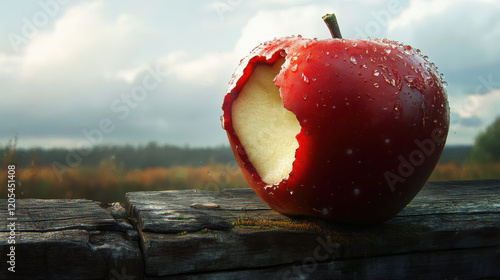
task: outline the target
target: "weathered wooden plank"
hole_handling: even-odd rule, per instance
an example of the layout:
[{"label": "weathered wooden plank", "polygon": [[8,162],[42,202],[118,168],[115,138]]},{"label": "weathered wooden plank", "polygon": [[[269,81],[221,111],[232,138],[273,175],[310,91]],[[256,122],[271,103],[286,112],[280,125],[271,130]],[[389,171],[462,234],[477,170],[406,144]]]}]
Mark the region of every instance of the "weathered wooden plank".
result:
[{"label": "weathered wooden plank", "polygon": [[[5,279],[97,279],[106,273],[106,265],[101,255],[95,255],[89,241],[90,235],[87,231],[81,230],[64,230],[44,233],[36,232],[21,232],[15,248],[16,258],[15,273],[8,272],[5,268],[0,271],[0,278]],[[7,247],[1,242],[1,253],[4,257],[8,252]],[[0,233],[2,240],[6,240],[6,233]]]},{"label": "weathered wooden plank", "polygon": [[[272,210],[249,189],[214,192],[194,191],[140,192],[127,194],[126,210],[118,204],[107,205],[87,200],[52,200],[20,199],[16,205],[16,273],[12,274],[5,268],[0,271],[0,279],[140,279],[144,276],[148,279],[254,279],[258,278],[283,279],[386,279],[390,278],[459,279],[494,278],[500,275],[500,180],[429,183],[408,207],[397,216],[383,224],[371,226],[353,226],[310,219],[284,216]],[[7,255],[10,249],[7,211],[0,211],[0,254]],[[6,209],[7,202],[0,199],[0,207]]]},{"label": "weathered wooden plank", "polygon": [[[37,231],[42,232],[69,229],[98,230],[115,230],[122,231],[132,229],[129,224],[122,223],[114,218],[110,212],[100,207],[100,203],[88,200],[80,199],[76,200],[66,199],[42,200],[44,199],[23,199],[17,201],[15,214],[17,218],[18,231]],[[6,221],[8,215],[8,211],[0,211],[0,221]],[[0,200],[0,209],[7,209],[7,200]],[[0,231],[7,230],[3,228]]]},{"label": "weathered wooden plank", "polygon": [[[261,219],[280,220],[287,218],[278,214],[270,209],[266,204],[259,199],[251,189],[238,189],[219,192],[210,192],[197,190],[187,191],[144,192],[127,193],[126,205],[131,219],[141,230],[155,232],[177,232],[187,230],[200,230],[204,228],[220,229],[231,227],[223,221],[232,221],[243,216],[251,216],[258,211]],[[475,213],[500,213],[500,180],[482,180],[484,181],[451,182],[428,183],[419,194],[392,222],[404,223],[406,216],[416,220],[415,216],[426,215],[463,214],[459,219],[464,219],[464,226],[471,227],[470,220],[465,216]],[[216,209],[192,207],[189,205],[197,204],[210,203],[220,206]]]},{"label": "weathered wooden plank", "polygon": [[[428,257],[438,252],[475,250],[493,248],[500,248],[500,180],[466,182],[428,183],[417,197],[400,215],[381,225],[371,226],[351,226],[308,219],[291,218],[272,211],[250,190],[227,190],[219,193],[199,191],[140,192],[127,194],[126,208],[131,219],[140,231],[142,248],[145,262],[145,272],[149,277],[226,271],[259,270],[290,265],[311,257],[321,244],[335,244],[327,258],[318,263],[328,263],[333,260],[340,265],[343,261],[348,265],[359,258],[374,260],[387,256],[423,254]],[[500,272],[491,270],[490,276]],[[467,269],[475,269],[471,264]]]},{"label": "weathered wooden plank", "polygon": [[183,235],[142,232],[143,250],[145,258],[145,271],[147,275],[166,275],[203,272],[217,270],[217,271],[230,269],[262,267],[290,263],[307,256],[307,252],[317,246],[316,236],[310,232],[288,231],[260,231],[240,229],[242,230],[222,231],[196,232]]},{"label": "weathered wooden plank", "polygon": [[[15,221],[15,244],[8,244],[8,238],[11,234],[7,224],[11,221],[7,220],[6,212],[1,211],[0,222],[0,254],[5,257],[11,250],[10,246],[15,245],[15,273],[8,271],[4,264],[0,273],[0,279],[125,279],[116,276],[130,275],[138,279],[142,279],[143,273],[142,257],[137,240],[132,239],[136,234],[131,225],[123,218],[124,208],[117,204],[105,205],[87,200],[57,200],[23,199],[16,202]],[[7,209],[6,200],[0,200],[0,208]]]},{"label": "weathered wooden plank", "polygon": [[491,275],[500,275],[500,262],[499,247],[450,251],[424,252],[410,254],[382,256],[378,258],[360,258],[348,260],[336,260],[324,262],[315,262],[305,258],[302,262],[277,266],[269,266],[264,268],[231,270],[193,274],[185,274],[172,276],[154,277],[146,277],[145,280],[225,280],[286,279],[290,280],[301,279],[307,280],[328,279],[366,279],[375,280],[398,279],[447,279],[451,280],[468,279],[499,279],[499,277],[491,277]]},{"label": "weathered wooden plank", "polygon": [[[130,218],[140,230],[160,233],[202,230],[206,228],[211,229],[230,229],[232,221],[240,217],[242,213],[265,210],[266,218],[271,219],[275,216],[275,219],[281,219],[281,215],[271,210],[266,204],[256,197],[254,192],[250,189],[235,189],[222,192],[215,192],[195,190],[181,191],[145,192],[128,193],[126,199],[126,206],[128,210]],[[203,207],[203,205],[211,205],[208,207]]]},{"label": "weathered wooden plank", "polygon": [[474,181],[457,181],[435,182],[429,182],[415,198],[398,216],[409,216],[439,214],[451,214],[455,213],[460,214],[483,213],[500,213],[500,180],[478,180]]}]

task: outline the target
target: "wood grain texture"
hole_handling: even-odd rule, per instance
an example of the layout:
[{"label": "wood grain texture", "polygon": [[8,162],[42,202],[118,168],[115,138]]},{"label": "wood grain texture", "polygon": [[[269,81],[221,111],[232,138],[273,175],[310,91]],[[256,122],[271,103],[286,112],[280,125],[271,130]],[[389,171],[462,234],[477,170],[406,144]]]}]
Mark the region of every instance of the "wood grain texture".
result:
[{"label": "wood grain texture", "polygon": [[[168,279],[169,274],[190,279],[230,279],[238,275],[238,279],[254,279],[260,272],[278,279],[284,275],[289,279],[322,279],[317,277],[330,277],[366,279],[413,278],[417,275],[435,276],[442,279],[456,279],[489,277],[500,277],[500,240],[500,180],[485,180],[480,181],[428,183],[414,200],[397,216],[383,224],[371,226],[353,226],[325,222],[306,218],[288,217],[275,212],[259,199],[251,189],[227,190],[222,192],[188,191],[144,192],[128,193],[125,207],[133,224],[138,228],[145,262],[145,272],[149,279]],[[218,207],[192,207],[200,204],[218,205]],[[235,226],[236,221],[243,221],[242,226]],[[305,263],[305,269],[296,270]]]},{"label": "wood grain texture", "polygon": [[[129,237],[135,235],[128,232],[135,232],[130,224],[119,213],[125,213],[124,209],[117,204],[111,205],[104,205],[88,200],[56,200],[24,199],[18,201],[16,205],[16,250],[16,273],[7,271],[7,265],[4,261],[0,273],[0,279],[121,279],[116,277],[124,274],[137,276],[133,279],[142,279],[143,275],[142,256],[138,246],[138,242]],[[10,233],[7,229],[7,211],[1,211],[0,218],[0,255],[5,256],[9,253],[11,244],[7,242]],[[0,209],[7,209],[7,204],[5,200],[0,200]]]},{"label": "wood grain texture", "polygon": [[[210,192],[197,190],[127,193],[125,207],[118,203],[104,204],[88,200],[56,200],[22,199],[16,202],[16,274],[8,273],[6,262],[1,265],[0,279],[149,279],[153,280],[174,279],[448,279],[500,279],[500,180],[428,183],[419,194],[400,214],[383,224],[368,226],[352,226],[299,217],[287,217],[272,210],[250,189],[238,189]],[[9,253],[7,200],[3,199],[0,203],[0,255],[5,256]]]}]

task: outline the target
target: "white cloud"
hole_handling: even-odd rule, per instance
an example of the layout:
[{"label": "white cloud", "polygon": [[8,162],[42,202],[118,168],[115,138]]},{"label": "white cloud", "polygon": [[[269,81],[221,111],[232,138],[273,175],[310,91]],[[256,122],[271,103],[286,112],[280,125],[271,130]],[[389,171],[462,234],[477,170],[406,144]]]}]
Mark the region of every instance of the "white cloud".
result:
[{"label": "white cloud", "polygon": [[181,82],[192,87],[195,86],[211,86],[215,84],[226,84],[229,80],[232,71],[237,65],[233,63],[236,61],[236,57],[232,52],[226,53],[209,53],[197,58],[193,58],[187,53],[183,51],[175,51],[159,59],[158,62],[162,67],[166,71]]},{"label": "white cloud", "polygon": [[140,74],[146,71],[147,71],[150,66],[150,65],[145,63],[143,64],[135,67],[119,70],[106,76],[109,78],[118,79],[118,80],[122,80],[129,84],[132,84]]},{"label": "white cloud", "polygon": [[284,36],[301,35],[306,38],[325,38],[330,36],[329,32],[321,18],[329,9],[323,6],[312,5],[300,6],[282,10],[261,10],[253,17],[249,20],[247,24],[243,27],[241,36],[237,42],[235,48],[235,53],[242,57],[246,55],[255,47],[260,43]]},{"label": "white cloud", "polygon": [[448,69],[459,69],[472,67],[493,62],[500,62],[500,52],[498,52],[498,44],[500,36],[500,2],[477,1],[467,0],[412,0],[407,8],[398,16],[392,19],[388,26],[389,37],[417,47],[430,56],[439,65],[444,65]]},{"label": "white cloud", "polygon": [[126,58],[137,44],[134,37],[137,36],[139,23],[130,15],[122,14],[113,20],[107,19],[104,13],[104,3],[99,1],[83,3],[68,10],[55,24],[53,30],[39,32],[29,43],[25,48],[23,62],[21,66],[22,77],[41,81],[71,79],[73,83],[77,80],[84,80],[98,76],[110,71],[116,71],[115,67],[127,64]]},{"label": "white cloud", "polygon": [[0,75],[9,75],[13,74],[16,70],[16,66],[19,64],[20,58],[19,56],[8,55],[1,53],[0,54]]},{"label": "white cloud", "polygon": [[388,28],[389,32],[393,31],[399,28],[410,28],[414,25],[421,22],[426,20],[426,18],[430,17],[441,16],[443,12],[446,12],[453,3],[458,1],[451,1],[443,0],[439,1],[427,0],[416,0],[411,1],[409,6],[389,23]]},{"label": "white cloud", "polygon": [[474,96],[478,100],[477,110],[475,113],[476,116],[484,120],[485,125],[490,125],[494,120],[500,113],[500,89],[496,89],[484,95]]},{"label": "white cloud", "polygon": [[256,13],[247,23],[242,29],[242,34],[236,42],[233,51],[222,53],[208,53],[202,56],[194,58],[184,51],[174,51],[157,60],[177,81],[193,87],[198,86],[211,86],[216,84],[226,86],[230,79],[231,75],[236,68],[240,60],[246,56],[254,47],[261,43],[277,37],[295,35],[300,35],[311,38],[320,36],[324,37],[329,36],[329,32],[321,18],[326,8],[315,5],[309,5],[290,8],[283,10],[262,10]]},{"label": "white cloud", "polygon": [[132,57],[141,51],[141,39],[146,29],[141,22],[129,14],[121,13],[113,16],[109,16],[109,9],[104,1],[88,1],[68,8],[62,12],[60,17],[55,19],[53,27],[39,30],[18,54],[8,54],[0,53],[0,74],[9,80],[10,87],[16,89],[16,93],[11,95],[7,102],[12,106],[23,104],[28,100],[41,111],[46,109],[41,106],[55,106],[62,111],[69,110],[75,106],[104,107],[118,86],[123,82],[130,83],[135,76],[144,69],[144,62],[131,61]]},{"label": "white cloud", "polygon": [[[484,94],[478,94],[464,95],[451,101],[450,102],[451,120],[450,135],[448,143],[453,144],[467,144],[472,143],[479,132],[484,130],[495,121],[496,117],[500,117],[500,111],[497,109],[500,108],[500,89],[496,89]],[[473,122],[472,125],[468,122]]]},{"label": "white cloud", "polygon": [[277,37],[296,35],[300,35],[311,38],[316,37],[329,37],[329,31],[320,17],[325,14],[326,8],[315,5],[300,6],[282,10],[259,10],[247,23],[242,29],[241,37],[237,40],[233,51],[223,53],[208,53],[202,56],[194,58],[184,51],[175,51],[157,60],[159,63],[181,82],[191,85],[209,85],[220,84],[227,85],[232,74],[241,59],[248,55],[253,48],[259,44]]}]

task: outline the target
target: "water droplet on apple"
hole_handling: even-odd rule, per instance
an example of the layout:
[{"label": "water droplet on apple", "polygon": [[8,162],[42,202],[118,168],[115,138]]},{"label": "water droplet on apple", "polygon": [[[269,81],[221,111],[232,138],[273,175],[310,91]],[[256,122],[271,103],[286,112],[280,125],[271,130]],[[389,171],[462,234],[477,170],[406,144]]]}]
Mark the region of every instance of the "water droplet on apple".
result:
[{"label": "water droplet on apple", "polygon": [[291,67],[291,71],[296,72],[298,67],[298,64],[296,64]]},{"label": "water droplet on apple", "polygon": [[374,70],[373,73],[374,76],[379,76],[380,74],[381,73],[377,70]]},{"label": "water droplet on apple", "polygon": [[312,58],[312,56],[310,52],[309,52],[306,58],[306,60],[307,62],[311,60]]},{"label": "water droplet on apple", "polygon": [[327,52],[325,53],[328,55],[331,53]]},{"label": "water droplet on apple", "polygon": [[351,44],[353,47],[357,47],[357,43],[356,42],[352,42]]},{"label": "water droplet on apple", "polygon": [[398,102],[394,105],[394,109],[393,110],[396,115],[394,116],[397,120],[399,117],[399,102]]},{"label": "water droplet on apple", "polygon": [[391,52],[391,50],[389,49],[384,49],[384,53],[387,55],[389,55]]},{"label": "water droplet on apple", "polygon": [[367,68],[366,64],[363,64],[362,67],[363,68],[367,69]]},{"label": "water droplet on apple", "polygon": [[336,108],[335,104],[333,107],[332,105],[332,109],[335,109]]},{"label": "water droplet on apple", "polygon": [[352,149],[347,149],[346,153],[349,155],[351,155],[353,153]]},{"label": "water droplet on apple", "polygon": [[385,139],[384,143],[385,142],[387,144],[391,143],[390,142],[390,139]]},{"label": "water droplet on apple", "polygon": [[309,82],[310,82],[308,77],[303,73],[302,72],[302,77],[304,82],[307,84],[309,84]]},{"label": "water droplet on apple", "polygon": [[301,36],[300,34],[296,37],[301,38],[302,38],[302,34]]},{"label": "water droplet on apple", "polygon": [[289,190],[290,195],[293,195],[294,191],[293,190]]},{"label": "water droplet on apple", "polygon": [[286,52],[282,50],[281,52],[280,50],[280,56],[285,57],[286,57]]},{"label": "water droplet on apple", "polygon": [[352,62],[355,66],[357,63],[357,62],[355,58],[351,56],[350,58],[351,64]]},{"label": "water droplet on apple", "polygon": [[374,83],[374,87],[377,88],[379,87],[379,84],[378,83]]},{"label": "water droplet on apple", "polygon": [[350,103],[348,102],[346,102],[346,104],[348,107]]},{"label": "water droplet on apple", "polygon": [[359,195],[360,191],[359,189],[354,189],[354,195],[357,196]]},{"label": "water droplet on apple", "polygon": [[437,119],[434,119],[433,122],[436,123],[438,122]]},{"label": "water droplet on apple", "polygon": [[293,56],[292,59],[294,61],[295,61],[299,58],[297,56]]},{"label": "water droplet on apple", "polygon": [[224,116],[221,116],[220,119],[222,128],[224,129]]}]

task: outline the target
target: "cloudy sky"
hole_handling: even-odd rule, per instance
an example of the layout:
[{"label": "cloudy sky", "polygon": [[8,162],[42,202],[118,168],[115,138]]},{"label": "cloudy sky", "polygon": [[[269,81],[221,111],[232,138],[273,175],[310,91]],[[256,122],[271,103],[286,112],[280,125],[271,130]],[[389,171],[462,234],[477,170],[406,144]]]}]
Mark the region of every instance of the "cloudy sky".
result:
[{"label": "cloudy sky", "polygon": [[152,0],[144,1],[78,1],[56,0],[12,1],[0,0],[0,146],[17,134],[20,147],[79,147],[100,144],[143,144],[152,141],[182,145],[199,146],[225,145],[227,140],[219,121],[222,101],[229,80],[240,59],[259,43],[280,36],[300,34],[304,37],[330,38],[330,34],[320,16],[335,11],[345,38],[387,38],[400,41],[420,49],[433,60],[446,77],[453,120],[447,144],[472,144],[477,133],[492,123],[500,111],[500,2],[492,0],[471,1],[459,0],[327,1],[241,0],[173,1]]}]

